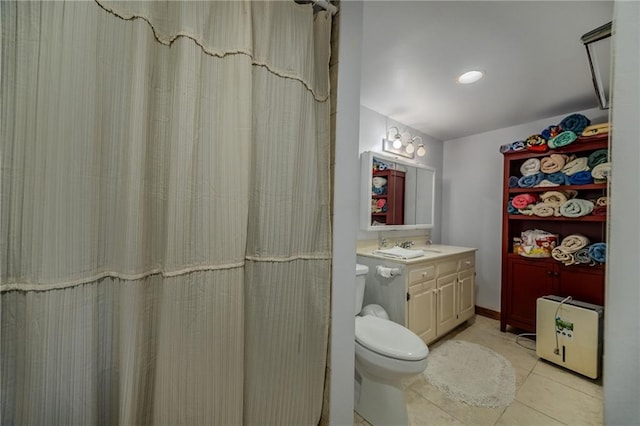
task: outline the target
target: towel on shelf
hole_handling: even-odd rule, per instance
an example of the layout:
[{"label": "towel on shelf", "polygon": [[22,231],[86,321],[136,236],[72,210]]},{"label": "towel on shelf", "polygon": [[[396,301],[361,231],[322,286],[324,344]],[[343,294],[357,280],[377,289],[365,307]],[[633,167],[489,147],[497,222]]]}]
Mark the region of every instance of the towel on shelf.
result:
[{"label": "towel on shelf", "polygon": [[589,119],[585,116],[581,114],[571,114],[562,120],[559,125],[563,131],[571,131],[577,134],[582,134],[585,128],[591,124]]},{"label": "towel on shelf", "polygon": [[507,210],[508,214],[512,215],[519,214],[519,212],[517,208],[515,208],[512,204],[512,200],[509,200],[507,204]]},{"label": "towel on shelf", "polygon": [[567,185],[569,181],[568,182],[568,178],[564,173],[560,172],[554,172],[556,173],[552,173],[545,175],[545,179],[549,181],[558,185]]},{"label": "towel on shelf", "polygon": [[569,183],[572,185],[584,185],[593,183],[594,180],[591,172],[589,171],[581,171],[569,176]]},{"label": "towel on shelf", "polygon": [[599,205],[601,206],[596,206],[593,211],[592,214],[596,216],[606,216],[608,211],[608,206],[606,205]]},{"label": "towel on shelf", "polygon": [[598,124],[594,124],[586,127],[583,131],[581,136],[583,137],[587,137],[604,134],[609,132],[610,128],[610,124],[608,123],[602,123]]},{"label": "towel on shelf", "polygon": [[518,187],[518,182],[519,178],[516,176],[510,176],[508,181],[508,185],[510,188],[514,188]]},{"label": "towel on shelf", "polygon": [[544,174],[540,172],[536,172],[538,173],[522,176],[518,181],[518,186],[524,188],[531,188],[539,184],[544,178]]},{"label": "towel on shelf", "polygon": [[547,141],[553,138],[563,131],[562,130],[558,125],[551,125],[546,128],[540,133],[542,137],[546,139]]},{"label": "towel on shelf", "polygon": [[516,141],[511,144],[511,151],[521,151],[526,149],[526,142],[524,141]]},{"label": "towel on shelf", "polygon": [[567,253],[573,253],[589,245],[590,241],[586,236],[579,234],[571,234],[563,239],[558,247]]},{"label": "towel on shelf", "polygon": [[606,162],[597,165],[591,170],[591,174],[594,179],[597,183],[602,183],[606,182],[609,178],[611,174],[611,162]]},{"label": "towel on shelf", "polygon": [[589,169],[593,169],[597,165],[604,163],[608,161],[608,149],[600,149],[590,154],[587,158],[587,162]]},{"label": "towel on shelf", "polygon": [[560,246],[558,246],[553,249],[551,253],[553,259],[554,259],[561,262],[565,265],[567,266],[571,265],[575,263],[575,258],[573,254],[565,252]]},{"label": "towel on shelf", "polygon": [[532,158],[528,159],[521,165],[520,170],[522,175],[525,176],[533,175],[539,172],[540,170],[541,163],[539,159],[535,158]]},{"label": "towel on shelf", "polygon": [[523,193],[525,194],[520,194],[514,197],[511,201],[514,208],[521,209],[527,208],[526,207],[531,204],[535,204],[538,200],[538,197],[535,195],[527,193]]},{"label": "towel on shelf", "polygon": [[593,244],[589,247],[589,255],[594,262],[601,263],[606,263],[606,243],[600,242]]},{"label": "towel on shelf", "polygon": [[565,175],[570,176],[576,173],[581,171],[585,171],[589,170],[588,165],[588,161],[587,157],[579,157],[568,163],[563,167],[562,171]]},{"label": "towel on shelf", "polygon": [[572,191],[548,191],[540,194],[540,198],[542,202],[551,206],[558,208],[568,200],[574,197],[576,193]]},{"label": "towel on shelf", "polygon": [[540,152],[544,152],[548,150],[547,141],[542,135],[538,134],[530,135],[526,140],[526,149],[532,151]]},{"label": "towel on shelf", "polygon": [[552,182],[546,179],[544,179],[534,187],[555,187],[560,185],[557,183]]},{"label": "towel on shelf", "polygon": [[512,143],[508,143],[510,144],[504,144],[499,147],[499,152],[504,154],[505,153],[512,151]]},{"label": "towel on shelf", "polygon": [[607,196],[600,196],[596,201],[596,206],[607,206],[609,203],[609,197]]},{"label": "towel on shelf", "polygon": [[542,217],[546,217],[557,216],[556,211],[557,213],[557,208],[551,205],[542,202],[534,205],[532,209],[533,215]]},{"label": "towel on shelf", "polygon": [[553,138],[547,142],[549,148],[554,149],[563,147],[569,145],[577,139],[577,134],[570,130],[566,130],[557,135]]},{"label": "towel on shelf", "polygon": [[584,247],[575,252],[574,255],[575,262],[578,264],[592,264],[593,262],[590,255],[589,254],[589,247]]},{"label": "towel on shelf", "polygon": [[593,211],[594,207],[594,203],[591,201],[583,199],[571,199],[566,202],[560,206],[560,211],[561,215],[567,217],[571,218],[575,218],[584,216],[588,215]]},{"label": "towel on shelf", "polygon": [[518,209],[519,213],[523,215],[529,216],[533,216],[534,214],[533,210],[534,204],[530,204],[522,208]]},{"label": "towel on shelf", "polygon": [[548,174],[559,172],[566,165],[565,156],[558,154],[552,154],[549,156],[541,159],[541,163],[540,170],[545,173]]}]

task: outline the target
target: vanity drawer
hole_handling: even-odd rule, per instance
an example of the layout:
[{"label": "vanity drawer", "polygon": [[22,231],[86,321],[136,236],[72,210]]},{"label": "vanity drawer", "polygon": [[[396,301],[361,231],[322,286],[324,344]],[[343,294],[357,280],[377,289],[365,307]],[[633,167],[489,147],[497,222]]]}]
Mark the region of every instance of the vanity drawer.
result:
[{"label": "vanity drawer", "polygon": [[460,271],[473,268],[475,265],[475,256],[466,256],[459,260],[458,270],[460,270]]},{"label": "vanity drawer", "polygon": [[458,269],[458,260],[444,260],[437,263],[437,273],[438,277],[442,277],[449,274],[456,273]]},{"label": "vanity drawer", "polygon": [[436,268],[434,264],[420,267],[418,267],[409,271],[409,284],[411,285],[415,283],[433,279],[435,278]]}]

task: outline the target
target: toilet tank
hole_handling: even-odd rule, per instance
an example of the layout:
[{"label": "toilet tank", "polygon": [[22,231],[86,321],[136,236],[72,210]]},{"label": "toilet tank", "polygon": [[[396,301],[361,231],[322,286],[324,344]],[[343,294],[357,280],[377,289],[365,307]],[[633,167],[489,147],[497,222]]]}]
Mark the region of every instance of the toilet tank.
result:
[{"label": "toilet tank", "polygon": [[366,265],[356,264],[356,277],[355,300],[355,310],[354,315],[359,314],[362,308],[363,301],[365,289],[366,276],[369,270],[369,269]]}]

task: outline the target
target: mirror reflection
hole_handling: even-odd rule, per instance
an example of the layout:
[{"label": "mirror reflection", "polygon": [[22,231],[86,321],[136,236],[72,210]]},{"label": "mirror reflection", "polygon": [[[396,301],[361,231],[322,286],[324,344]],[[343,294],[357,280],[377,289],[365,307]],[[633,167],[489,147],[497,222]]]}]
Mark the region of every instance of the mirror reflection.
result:
[{"label": "mirror reflection", "polygon": [[362,184],[361,213],[362,229],[369,230],[424,229],[433,227],[434,209],[435,169],[426,166],[414,164],[376,153],[364,152],[361,157]]}]

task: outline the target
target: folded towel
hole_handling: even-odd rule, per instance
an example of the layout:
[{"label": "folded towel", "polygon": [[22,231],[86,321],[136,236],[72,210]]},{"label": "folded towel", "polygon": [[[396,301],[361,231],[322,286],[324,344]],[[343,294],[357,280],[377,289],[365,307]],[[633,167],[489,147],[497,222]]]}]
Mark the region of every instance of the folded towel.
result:
[{"label": "folded towel", "polygon": [[575,262],[578,264],[591,264],[592,262],[591,256],[589,254],[589,249],[588,247],[584,247],[575,252],[574,255]]},{"label": "folded towel", "polygon": [[608,196],[602,196],[598,198],[595,204],[597,205],[595,206],[606,206],[609,204],[609,200]]},{"label": "folded towel", "polygon": [[546,139],[548,141],[556,136],[560,133],[562,132],[562,130],[559,126],[555,125],[551,125],[546,128],[540,133],[542,137]]},{"label": "folded towel", "polygon": [[[536,172],[538,173],[522,176],[518,181],[518,186],[524,188],[531,188],[539,184],[544,178],[544,174],[540,172]],[[590,178],[592,176],[589,174]]]},{"label": "folded towel", "polygon": [[564,156],[559,154],[552,154],[548,157],[541,158],[541,163],[540,170],[546,174],[555,173],[561,171],[565,164],[566,164]]},{"label": "folded towel", "polygon": [[573,218],[580,217],[588,215],[593,211],[594,207],[594,203],[588,200],[580,199],[571,199],[566,202],[560,206],[560,212],[562,216]]},{"label": "folded towel", "polygon": [[526,149],[526,142],[524,141],[516,141],[511,144],[511,151],[521,151]]},{"label": "folded towel", "polygon": [[555,172],[557,173],[553,173],[545,175],[545,179],[553,183],[560,185],[566,185],[569,183],[568,178],[564,173],[560,172]]},{"label": "folded towel", "polygon": [[535,158],[531,158],[527,160],[521,165],[520,170],[523,176],[526,176],[535,174],[539,172],[540,170],[541,163],[539,159]]},{"label": "folded towel", "polygon": [[516,176],[510,176],[508,181],[508,185],[511,189],[512,188],[518,187],[518,182],[519,178]]},{"label": "folded towel", "polygon": [[569,183],[572,185],[584,185],[593,183],[594,180],[590,171],[581,171],[569,176]]},{"label": "folded towel", "polygon": [[526,193],[524,194],[520,194],[514,197],[512,201],[513,206],[518,209],[525,209],[528,205],[537,203],[538,197],[535,195]]},{"label": "folded towel", "polygon": [[522,208],[518,209],[518,212],[523,215],[529,216],[533,216],[534,214],[533,210],[534,204],[530,204]]},{"label": "folded towel", "polygon": [[590,241],[586,236],[579,234],[571,234],[564,238],[561,243],[558,247],[567,253],[573,253],[589,245]]},{"label": "folded towel", "polygon": [[519,210],[512,205],[512,200],[509,200],[507,204],[507,211],[509,215],[519,214]]},{"label": "folded towel", "polygon": [[596,181],[600,183],[605,182],[610,177],[611,173],[611,162],[606,162],[597,165],[591,170],[591,174]]},{"label": "folded towel", "polygon": [[587,137],[604,134],[609,132],[610,128],[610,124],[608,123],[599,123],[601,124],[597,124],[591,125],[589,126],[584,129],[581,136],[583,137]]},{"label": "folded towel", "polygon": [[544,203],[537,203],[539,204],[534,205],[532,209],[532,211],[533,215],[543,217],[547,217],[556,216],[557,208],[548,204]]},{"label": "folded towel", "polygon": [[597,165],[604,163],[608,161],[608,149],[602,149],[595,151],[588,156],[587,162],[589,169],[593,169]]},{"label": "folded towel", "polygon": [[593,211],[592,214],[596,216],[605,216],[607,215],[608,207],[607,205],[598,205],[600,206],[596,206]]},{"label": "folded towel", "polygon": [[419,250],[405,249],[397,246],[392,248],[386,249],[382,249],[374,251],[373,253],[376,254],[392,258],[406,259],[410,259],[424,256],[425,252],[423,250]]},{"label": "folded towel", "polygon": [[543,136],[539,134],[529,136],[526,140],[526,149],[531,151],[544,152],[548,150],[547,141]]},{"label": "folded towel", "polygon": [[571,265],[575,263],[575,259],[573,254],[565,252],[561,247],[556,247],[552,250],[551,254],[553,258],[554,259],[561,262],[567,266]]},{"label": "folded towel", "polygon": [[548,141],[549,148],[554,149],[563,147],[569,145],[577,139],[577,135],[573,131],[567,130],[559,134],[555,136],[555,137]]},{"label": "folded towel", "polygon": [[540,198],[542,202],[553,207],[559,208],[563,204],[572,197],[569,195],[573,195],[573,193],[569,193],[561,191],[548,191],[540,194]]},{"label": "folded towel", "polygon": [[601,243],[596,243],[589,246],[589,255],[594,262],[602,263],[606,263],[606,243],[599,242]]},{"label": "folded towel", "polygon": [[544,179],[534,187],[554,187],[559,186],[559,184],[552,182],[546,179]]},{"label": "folded towel", "polygon": [[587,157],[579,157],[568,163],[563,167],[562,171],[565,175],[570,176],[578,172],[583,171],[589,170],[588,165],[588,161]]},{"label": "folded towel", "polygon": [[577,134],[582,134],[585,128],[591,124],[589,119],[585,116],[581,114],[571,114],[563,119],[560,124],[559,124],[563,131],[571,131]]},{"label": "folded towel", "polygon": [[500,154],[501,153],[506,153],[512,151],[512,144],[510,143],[508,144],[504,144],[499,147]]}]

